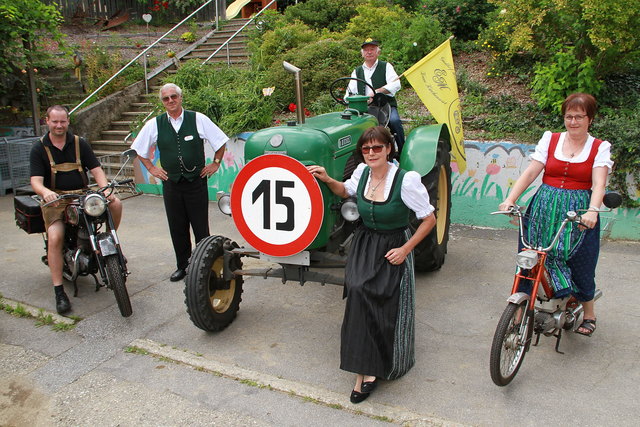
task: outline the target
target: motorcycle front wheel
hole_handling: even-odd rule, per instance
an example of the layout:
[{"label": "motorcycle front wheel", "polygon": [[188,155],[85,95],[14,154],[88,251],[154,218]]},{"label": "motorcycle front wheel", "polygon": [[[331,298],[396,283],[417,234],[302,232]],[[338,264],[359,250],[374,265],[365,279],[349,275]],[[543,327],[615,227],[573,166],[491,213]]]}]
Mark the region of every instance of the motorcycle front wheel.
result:
[{"label": "motorcycle front wheel", "polygon": [[124,317],[128,317],[132,315],[132,309],[128,292],[126,288],[124,276],[117,254],[116,254],[105,257],[106,271],[108,283],[115,296],[120,313]]},{"label": "motorcycle front wheel", "polygon": [[517,373],[521,366],[528,348],[528,342],[530,338],[533,326],[533,316],[527,314],[527,300],[519,304],[509,303],[502,315],[495,332],[491,348],[490,361],[490,369],[491,377],[494,383],[499,386],[504,386],[510,383]]},{"label": "motorcycle front wheel", "polygon": [[[223,279],[224,269],[224,252],[225,246],[230,247],[235,245],[230,240],[222,236],[210,236],[201,240],[196,247],[191,257],[185,282],[185,301],[191,321],[199,328],[211,332],[220,331],[227,327],[235,318],[241,301],[243,280],[242,276],[235,276],[227,282]],[[233,271],[241,268],[242,264],[238,255],[234,255],[229,260],[229,266]]]}]

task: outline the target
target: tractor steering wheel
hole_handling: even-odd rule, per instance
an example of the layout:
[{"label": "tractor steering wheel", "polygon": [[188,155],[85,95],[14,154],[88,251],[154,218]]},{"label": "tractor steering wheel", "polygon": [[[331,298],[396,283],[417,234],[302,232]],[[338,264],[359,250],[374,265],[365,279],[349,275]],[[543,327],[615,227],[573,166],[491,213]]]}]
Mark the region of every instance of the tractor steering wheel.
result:
[{"label": "tractor steering wheel", "polygon": [[[390,118],[390,106],[386,95],[380,93],[376,93],[372,85],[362,79],[351,77],[342,77],[335,80],[330,84],[329,91],[332,98],[338,103],[347,106],[348,102],[336,93],[336,87],[339,82],[354,80],[363,83],[375,93],[372,101],[369,105],[368,109],[368,113],[376,117],[380,125],[387,126]],[[342,93],[346,92],[343,88]]]}]

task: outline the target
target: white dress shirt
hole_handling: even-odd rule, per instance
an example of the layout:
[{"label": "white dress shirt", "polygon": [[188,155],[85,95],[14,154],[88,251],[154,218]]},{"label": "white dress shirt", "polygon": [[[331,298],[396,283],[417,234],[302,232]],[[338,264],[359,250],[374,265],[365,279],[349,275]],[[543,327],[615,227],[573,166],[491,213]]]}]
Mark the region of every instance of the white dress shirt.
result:
[{"label": "white dress shirt", "polygon": [[[206,116],[202,113],[196,112],[196,125],[199,136],[209,144],[215,152],[226,143],[229,139],[225,133]],[[131,147],[136,151],[139,156],[149,159],[151,148],[157,144],[158,132],[156,117],[147,121],[135,139]],[[168,115],[169,121],[177,133],[179,131],[184,119],[184,108],[180,116],[175,119]]]},{"label": "white dress shirt", "polygon": [[[397,74],[391,64],[387,62],[386,73],[385,72],[387,84],[382,87],[390,93],[385,95],[394,96],[401,88],[401,84]],[[362,65],[365,79],[366,82],[373,86],[372,84],[371,77],[379,63],[377,59],[371,68],[364,64]],[[351,79],[347,89],[347,93],[345,97],[358,93],[357,86],[358,82]],[[374,95],[371,89],[365,85],[366,95],[370,96]],[[357,78],[355,69],[350,76],[353,78]]]}]

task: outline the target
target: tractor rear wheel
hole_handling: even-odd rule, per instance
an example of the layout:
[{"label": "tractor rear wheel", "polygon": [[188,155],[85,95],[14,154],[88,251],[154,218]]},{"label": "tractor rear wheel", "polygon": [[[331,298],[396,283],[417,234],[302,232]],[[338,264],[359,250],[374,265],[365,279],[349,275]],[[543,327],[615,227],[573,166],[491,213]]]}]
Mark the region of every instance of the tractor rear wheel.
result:
[{"label": "tractor rear wheel", "polygon": [[[417,245],[414,251],[415,261],[415,269],[422,272],[438,270],[444,263],[449,236],[451,201],[451,172],[449,147],[447,142],[441,139],[438,144],[436,161],[432,170],[426,175],[422,177],[422,181],[429,193],[430,202],[435,209],[436,224],[429,235]],[[414,215],[409,226],[414,231],[419,226],[420,222]]]}]

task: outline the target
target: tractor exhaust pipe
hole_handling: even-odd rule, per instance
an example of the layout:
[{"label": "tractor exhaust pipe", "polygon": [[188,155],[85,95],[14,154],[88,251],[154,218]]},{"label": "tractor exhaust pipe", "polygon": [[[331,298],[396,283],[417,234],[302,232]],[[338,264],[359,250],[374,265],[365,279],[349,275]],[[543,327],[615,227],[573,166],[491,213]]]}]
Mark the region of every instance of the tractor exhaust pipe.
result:
[{"label": "tractor exhaust pipe", "polygon": [[303,96],[303,88],[300,74],[301,70],[297,67],[283,60],[283,66],[286,71],[291,73],[295,75],[295,80],[296,100],[297,108],[296,110],[297,122],[302,125],[305,121],[304,111]]}]

